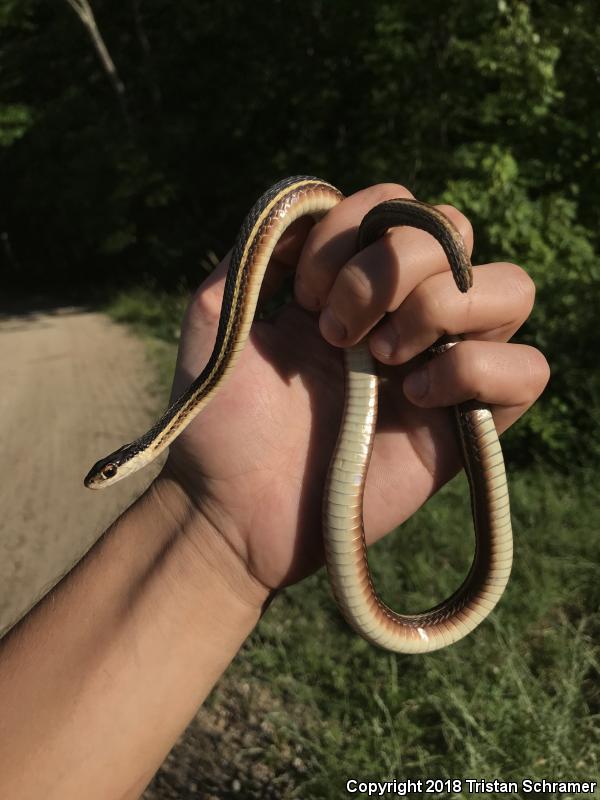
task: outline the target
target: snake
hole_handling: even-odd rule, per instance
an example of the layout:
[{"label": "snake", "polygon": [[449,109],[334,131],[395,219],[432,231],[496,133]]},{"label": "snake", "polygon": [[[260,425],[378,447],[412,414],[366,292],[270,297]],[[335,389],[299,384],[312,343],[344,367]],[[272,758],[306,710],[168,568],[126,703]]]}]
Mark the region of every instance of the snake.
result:
[{"label": "snake", "polygon": [[[372,644],[395,653],[417,654],[433,651],[455,643],[474,630],[493,610],[505,590],[511,572],[513,548],[509,496],[503,456],[491,409],[475,399],[451,408],[462,459],[469,485],[476,548],[470,568],[461,585],[447,599],[422,613],[400,614],[389,608],[376,593],[369,566],[363,519],[363,495],[376,429],[379,380],[375,363],[365,340],[343,350],[345,397],[342,418],[323,491],[322,532],[326,566],[333,595],[341,613],[354,630]],[[261,284],[275,246],[292,222],[307,215],[317,222],[345,198],[337,188],[323,180],[308,176],[294,176],[276,183],[258,199],[243,222],[231,253],[214,347],[203,371],[145,434],[96,462],[83,481],[91,490],[106,487],[140,470],[166,449],[214,397],[233,370],[247,341],[257,308]],[[357,251],[369,246],[393,227],[408,226],[424,230],[438,241],[446,256],[458,291],[467,293],[473,282],[472,266],[460,232],[441,210],[415,199],[401,198],[382,202],[365,214],[358,231]],[[436,357],[462,340],[456,336],[441,340],[429,349],[430,357]]]}]

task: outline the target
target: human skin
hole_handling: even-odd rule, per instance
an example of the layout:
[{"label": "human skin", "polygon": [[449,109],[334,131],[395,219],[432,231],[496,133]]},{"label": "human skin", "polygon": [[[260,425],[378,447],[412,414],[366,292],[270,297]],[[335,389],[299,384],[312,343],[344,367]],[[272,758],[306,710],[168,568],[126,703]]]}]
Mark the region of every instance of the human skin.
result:
[{"label": "human skin", "polygon": [[[491,405],[499,433],[513,423],[538,397],[550,376],[544,356],[533,348],[507,342],[532,311],[534,284],[518,266],[502,263],[475,267],[473,288],[464,296],[457,291],[442,250],[428,234],[409,228],[396,229],[359,254],[355,254],[356,230],[365,213],[383,199],[412,196],[402,186],[387,184],[368,188],[346,199],[313,228],[307,220],[297,222],[277,247],[266,282],[266,296],[286,273],[296,268],[296,300],[268,321],[256,322],[235,371],[213,401],[172,446],[167,465],[143,497],[121,516],[79,565],[7,635],[0,645],[0,794],[1,798],[136,799],[256,623],[274,591],[305,578],[323,562],[320,528],[322,489],[342,410],[343,380],[340,349],[367,337],[382,374],[379,426],[366,485],[364,518],[369,543],[404,521],[461,467],[449,406],[474,397]],[[173,393],[177,395],[203,369],[214,340],[228,259],[198,289],[185,316]],[[418,356],[443,333],[463,333],[467,339],[429,362]],[[453,207],[440,207],[458,227],[470,252],[473,232],[467,219]]]}]

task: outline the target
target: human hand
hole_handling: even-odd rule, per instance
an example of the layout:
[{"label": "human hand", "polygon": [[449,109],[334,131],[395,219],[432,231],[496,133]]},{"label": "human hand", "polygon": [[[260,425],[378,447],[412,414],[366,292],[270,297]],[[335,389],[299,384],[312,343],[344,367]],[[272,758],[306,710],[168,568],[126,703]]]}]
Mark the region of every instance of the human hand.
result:
[{"label": "human hand", "polygon": [[[407,518],[461,466],[452,417],[445,407],[474,398],[491,405],[499,433],[509,426],[538,398],[550,375],[543,355],[531,347],[506,343],[532,311],[534,285],[520,267],[502,262],[474,268],[474,286],[465,296],[457,290],[441,248],[429,234],[407,227],[394,229],[363,252],[355,254],[357,228],[366,212],[384,199],[413,196],[402,186],[387,184],[368,188],[344,200],[311,230],[308,220],[295,223],[276,249],[265,284],[274,284],[278,275],[296,269],[295,302],[285,307],[272,320],[255,322],[242,356],[220,393],[173,444],[164,475],[178,486],[178,503],[183,497],[204,531],[207,524],[255,584],[267,592],[303,578],[322,563],[321,510],[323,487],[343,408],[343,373],[340,347],[352,345],[366,336],[381,373],[379,424],[365,490],[364,514],[367,542],[373,542]],[[228,259],[198,289],[185,316],[173,394],[177,397],[201,371],[213,347]],[[419,355],[445,333],[464,334],[466,340],[427,363]],[[456,224],[470,253],[474,241],[469,221],[455,208],[444,206],[439,208]]]}]

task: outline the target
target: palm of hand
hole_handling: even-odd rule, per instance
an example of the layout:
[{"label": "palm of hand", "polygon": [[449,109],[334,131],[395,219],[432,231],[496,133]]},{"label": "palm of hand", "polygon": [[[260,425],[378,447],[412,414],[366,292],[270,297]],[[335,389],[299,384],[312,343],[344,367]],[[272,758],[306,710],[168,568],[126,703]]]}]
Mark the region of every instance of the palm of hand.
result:
[{"label": "palm of hand", "polygon": [[[255,578],[271,589],[296,582],[319,566],[323,558],[321,539],[321,508],[328,465],[334,448],[343,406],[342,351],[327,344],[320,334],[316,318],[294,305],[286,307],[273,322],[254,323],[252,334],[236,366],[220,392],[172,446],[169,464],[177,473],[186,475],[186,489],[204,515],[242,558]],[[380,388],[380,409],[378,429],[365,492],[365,526],[369,543],[377,539],[411,515],[459,464],[452,423],[447,410],[423,410],[405,400],[401,383],[406,369],[379,370],[386,379]],[[192,305],[184,330],[175,385],[175,394],[199,374],[207,359],[215,329]]]}]

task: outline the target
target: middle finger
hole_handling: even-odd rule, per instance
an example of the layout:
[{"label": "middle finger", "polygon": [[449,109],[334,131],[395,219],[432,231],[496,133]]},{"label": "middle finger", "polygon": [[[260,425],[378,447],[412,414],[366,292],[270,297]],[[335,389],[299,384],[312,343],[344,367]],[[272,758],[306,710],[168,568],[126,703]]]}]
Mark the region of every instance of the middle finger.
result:
[{"label": "middle finger", "polygon": [[[449,270],[447,259],[441,246],[431,235],[421,230],[407,226],[392,229],[385,235],[359,253],[355,254],[341,267],[329,292],[319,321],[322,334],[332,345],[349,346],[361,340],[378,322],[386,313],[399,307],[406,297],[426,278]],[[472,240],[471,227],[467,219],[457,210],[448,206],[440,208],[459,230],[465,240],[467,251],[471,250]]]}]

